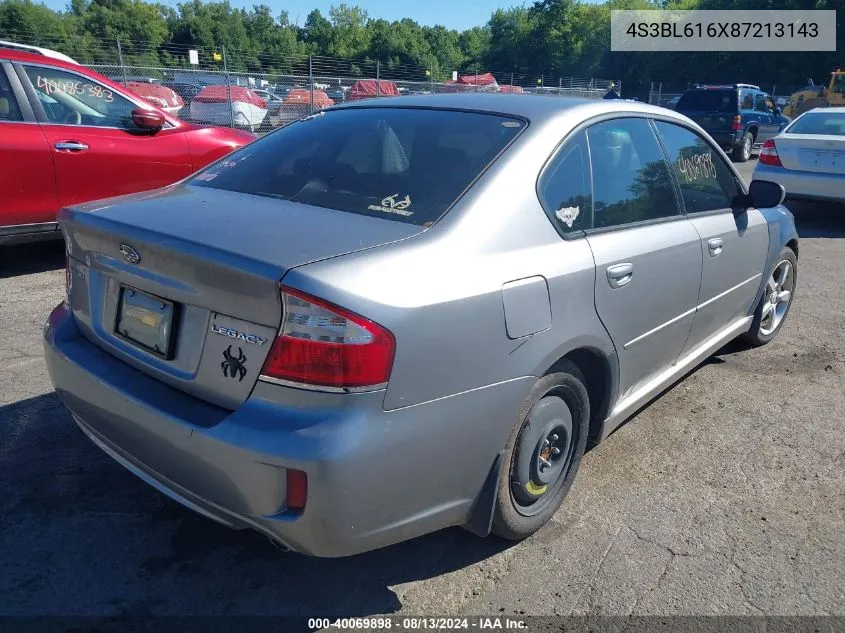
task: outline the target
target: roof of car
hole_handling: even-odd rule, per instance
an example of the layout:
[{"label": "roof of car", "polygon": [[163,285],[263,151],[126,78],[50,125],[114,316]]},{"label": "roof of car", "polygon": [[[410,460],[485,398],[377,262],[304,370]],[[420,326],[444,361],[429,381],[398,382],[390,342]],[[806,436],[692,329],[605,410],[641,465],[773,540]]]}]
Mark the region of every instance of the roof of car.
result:
[{"label": "roof of car", "polygon": [[22,44],[5,40],[0,40],[0,49],[13,50],[31,54],[40,57],[46,57],[60,60],[74,64],[78,64],[75,60],[61,52],[46,48]]},{"label": "roof of car", "polygon": [[361,107],[412,107],[479,111],[520,117],[533,121],[549,120],[555,118],[565,111],[579,109],[589,110],[592,115],[624,111],[628,112],[660,114],[666,116],[673,116],[673,112],[664,108],[634,101],[615,99],[597,99],[519,94],[480,93],[454,93],[423,95],[409,95],[405,96],[362,100],[337,105],[333,109],[343,109]]},{"label": "roof of car", "polygon": [[845,113],[845,106],[839,106],[835,107],[822,107],[814,108],[811,110],[806,111],[808,112],[820,112],[829,113],[827,112],[836,113]]},{"label": "roof of car", "polygon": [[19,62],[42,63],[48,63],[52,66],[70,69],[78,72],[80,68],[80,64],[73,62],[69,62],[59,58],[36,52],[28,52],[16,49],[7,48],[0,44],[0,58]]}]

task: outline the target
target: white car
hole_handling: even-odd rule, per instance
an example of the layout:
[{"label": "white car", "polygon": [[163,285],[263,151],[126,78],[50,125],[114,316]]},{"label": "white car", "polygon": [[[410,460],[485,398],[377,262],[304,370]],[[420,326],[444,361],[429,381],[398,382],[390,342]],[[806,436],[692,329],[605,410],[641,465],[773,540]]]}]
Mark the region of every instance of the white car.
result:
[{"label": "white car", "polygon": [[189,108],[191,120],[222,126],[231,126],[249,130],[254,132],[263,124],[268,112],[268,105],[254,90],[241,86],[231,86],[212,85],[204,87],[191,101]]},{"label": "white car", "polygon": [[788,198],[830,201],[845,201],[845,107],[815,108],[801,115],[789,124],[780,135],[765,142],[759,154],[759,162],[753,173],[752,180],[774,181],[785,186]]}]

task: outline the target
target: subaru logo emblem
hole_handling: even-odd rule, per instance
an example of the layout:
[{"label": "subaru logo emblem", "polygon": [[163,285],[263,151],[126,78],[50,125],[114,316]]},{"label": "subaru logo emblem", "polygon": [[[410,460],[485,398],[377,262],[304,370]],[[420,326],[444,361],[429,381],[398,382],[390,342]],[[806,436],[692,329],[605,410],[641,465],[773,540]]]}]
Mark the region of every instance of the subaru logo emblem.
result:
[{"label": "subaru logo emblem", "polygon": [[134,248],[127,244],[121,244],[119,250],[123,257],[128,263],[132,264],[136,264],[140,261],[141,257],[140,255]]}]

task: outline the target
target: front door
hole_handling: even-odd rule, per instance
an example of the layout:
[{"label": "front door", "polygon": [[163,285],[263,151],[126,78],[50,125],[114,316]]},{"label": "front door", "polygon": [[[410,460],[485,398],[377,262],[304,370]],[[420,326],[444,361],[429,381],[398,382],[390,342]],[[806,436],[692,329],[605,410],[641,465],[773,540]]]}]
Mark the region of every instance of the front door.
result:
[{"label": "front door", "polygon": [[691,330],[701,281],[701,259],[700,238],[692,224],[681,212],[670,170],[650,123],[646,118],[620,118],[599,123],[587,128],[593,177],[594,219],[586,235],[596,263],[595,294],[596,309],[616,348],[620,367],[620,397],[625,397],[651,377],[672,365],[680,354]]},{"label": "front door", "polygon": [[40,125],[52,152],[56,175],[57,190],[60,207],[97,199],[152,189],[172,183],[191,173],[191,159],[186,139],[179,128],[165,128],[153,134],[140,130],[133,123],[130,112],[138,106],[135,102],[85,75],[44,65],[26,64],[23,68],[37,95],[46,120]]},{"label": "front door", "polygon": [[756,143],[761,144],[777,135],[779,124],[774,114],[774,106],[770,99],[764,93],[756,93],[755,98],[755,108],[759,123],[758,133]]},{"label": "front door", "polygon": [[741,191],[733,171],[713,146],[695,131],[677,124],[657,120],[655,124],[677,178],[686,212],[701,238],[701,257],[703,264],[700,296],[692,330],[684,351],[688,352],[748,314],[752,309],[755,296],[760,285],[769,245],[768,224],[757,209],[744,210],[734,213],[735,199]]}]

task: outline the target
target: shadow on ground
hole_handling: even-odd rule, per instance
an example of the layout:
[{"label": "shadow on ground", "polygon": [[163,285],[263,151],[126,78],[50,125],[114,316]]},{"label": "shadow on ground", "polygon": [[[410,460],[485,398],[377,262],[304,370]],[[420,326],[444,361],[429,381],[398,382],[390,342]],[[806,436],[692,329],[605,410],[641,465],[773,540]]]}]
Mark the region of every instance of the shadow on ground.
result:
[{"label": "shadow on ground", "polygon": [[61,269],[65,266],[64,240],[8,246],[0,246],[0,279]]},{"label": "shadow on ground", "polygon": [[788,201],[784,204],[794,213],[799,238],[845,238],[845,204],[800,201]]},{"label": "shadow on ground", "polygon": [[79,431],[55,394],[51,393],[0,408],[0,516],[4,516],[6,528],[0,527],[0,548],[4,553],[4,574],[0,581],[0,614],[83,614],[113,615],[127,609],[130,613],[191,613],[201,615],[249,614],[283,616],[361,616],[398,611],[402,603],[391,587],[448,573],[487,559],[510,546],[497,538],[480,539],[457,527],[374,552],[344,559],[314,559],[282,551],[264,537],[250,531],[234,531],[194,514],[147,486],[103,454]]}]

